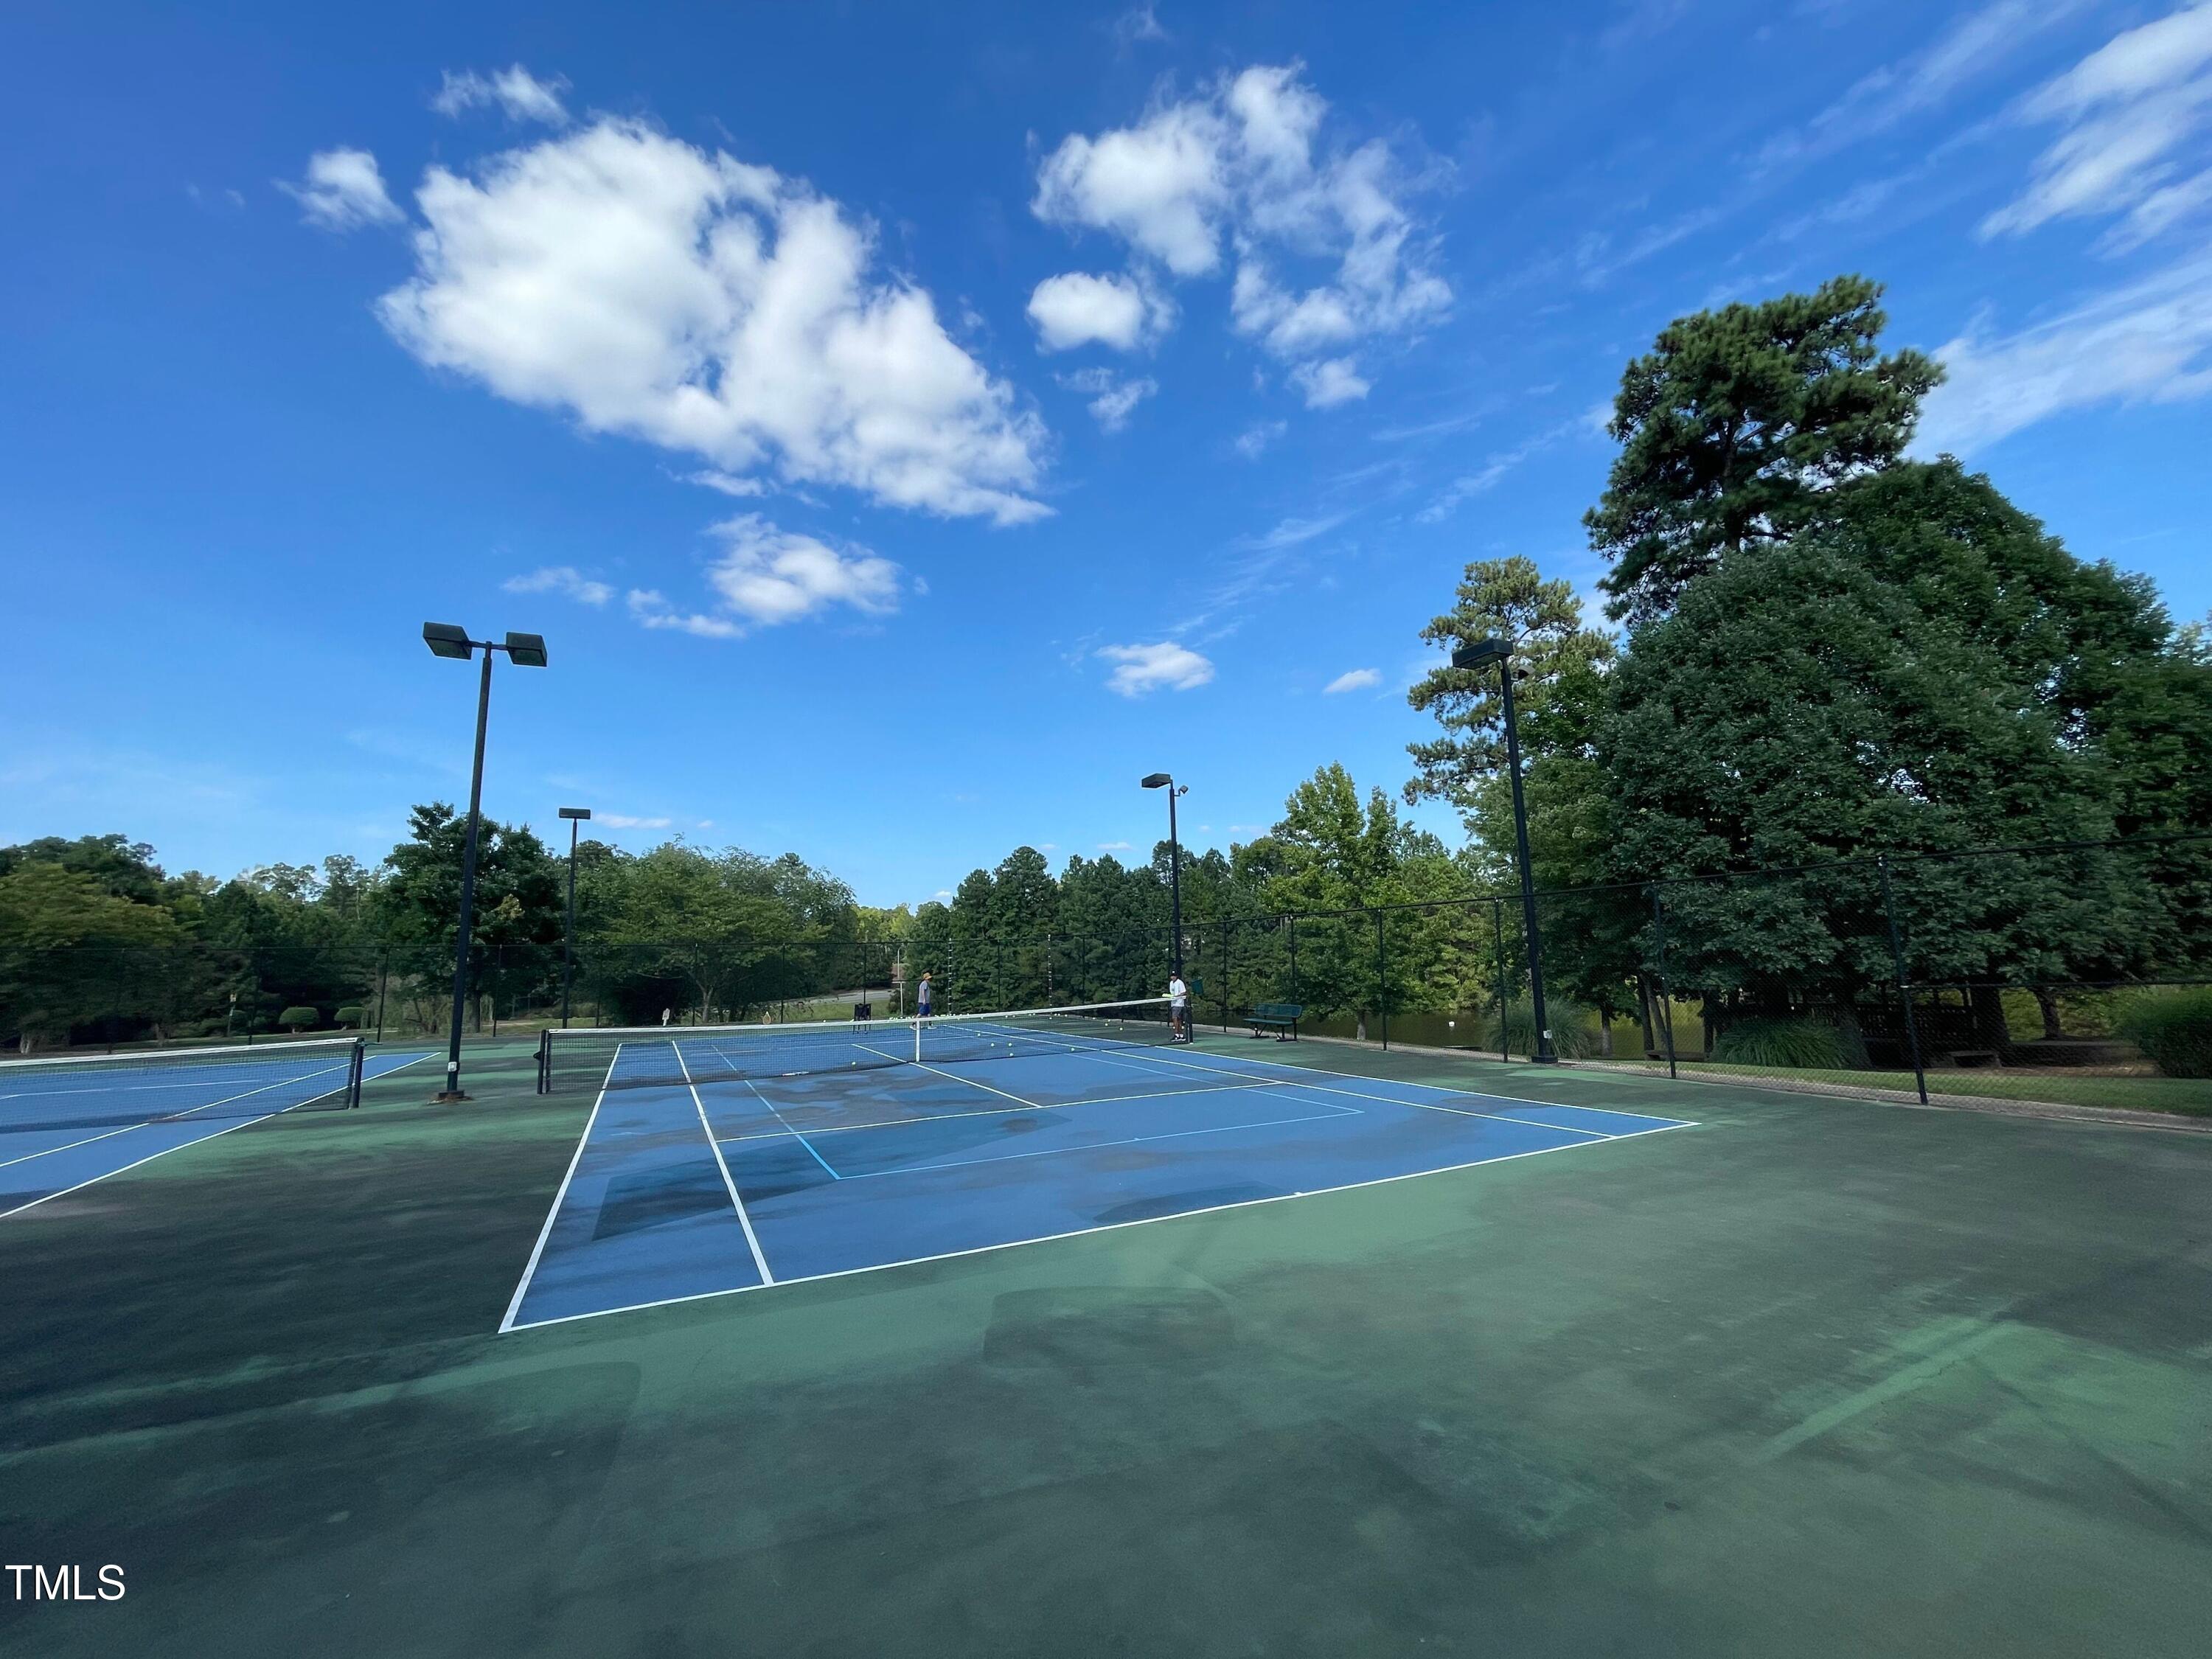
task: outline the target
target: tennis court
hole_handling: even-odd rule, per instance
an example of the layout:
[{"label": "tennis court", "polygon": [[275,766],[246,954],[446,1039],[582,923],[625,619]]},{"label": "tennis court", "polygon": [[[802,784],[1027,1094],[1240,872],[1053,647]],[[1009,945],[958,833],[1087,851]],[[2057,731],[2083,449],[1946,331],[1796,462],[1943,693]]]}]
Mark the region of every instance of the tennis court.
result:
[{"label": "tennis court", "polygon": [[961,1255],[1208,1212],[1264,1204],[1693,1127],[1683,1120],[1453,1087],[1332,1073],[1280,1061],[1260,1042],[1246,1054],[1170,1043],[1164,1000],[928,1020],[547,1035],[541,1054],[541,1088],[596,1075],[598,1100],[501,1326],[510,1329]]},{"label": "tennis court", "polygon": [[416,1064],[423,1054],[380,1053],[369,1057],[359,1039],[349,1037],[189,1049],[145,1050],[0,1062],[0,1221],[179,1149],[254,1122],[310,1105],[356,1106],[362,1082]]}]

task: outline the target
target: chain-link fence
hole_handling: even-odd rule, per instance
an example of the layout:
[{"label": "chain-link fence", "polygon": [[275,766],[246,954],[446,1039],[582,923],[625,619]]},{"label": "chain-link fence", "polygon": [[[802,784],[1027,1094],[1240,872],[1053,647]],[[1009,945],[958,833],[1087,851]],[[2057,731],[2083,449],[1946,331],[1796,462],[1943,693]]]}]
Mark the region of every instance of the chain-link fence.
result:
[{"label": "chain-link fence", "polygon": [[[2212,1111],[2212,836],[1863,859],[1538,893],[1534,906],[1549,1048],[1562,1060],[1805,1088]],[[877,1018],[911,1013],[926,971],[939,1012],[986,1012],[1158,996],[1180,958],[1200,1027],[1236,1032],[1261,1005],[1295,1005],[1302,1034],[1525,1060],[1540,1047],[1527,910],[1517,893],[1336,912],[1186,918],[1179,944],[1168,928],[1014,939],[960,925],[928,940],[754,939],[476,945],[471,953],[465,1024],[471,1033],[524,1035],[548,1025],[779,1021],[847,1018],[864,1000]],[[453,1003],[451,944],[390,943],[173,950],[13,951],[0,1035],[49,1047],[246,1040],[257,1036],[356,1029],[385,1040],[444,1034]]]}]

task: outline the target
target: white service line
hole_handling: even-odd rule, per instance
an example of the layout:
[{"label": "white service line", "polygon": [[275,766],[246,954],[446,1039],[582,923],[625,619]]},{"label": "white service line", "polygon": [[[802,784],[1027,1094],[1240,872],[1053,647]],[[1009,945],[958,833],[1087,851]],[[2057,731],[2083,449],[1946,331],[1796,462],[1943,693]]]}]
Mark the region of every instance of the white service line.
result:
[{"label": "white service line", "polygon": [[[971,1086],[1015,1102],[1024,1108],[1036,1109],[1046,1103],[1033,1101],[981,1082],[917,1060],[904,1060],[898,1056],[884,1055],[902,1064],[912,1065],[921,1070]],[[884,1051],[857,1046],[872,1054],[884,1054]]]},{"label": "white service line", "polygon": [[[1241,1092],[1284,1086],[1276,1079],[1184,1089],[1150,1091],[1134,1094],[1039,1103],[1028,1107],[979,1109],[972,1111],[927,1113],[902,1118],[871,1122],[813,1126],[801,1131],[777,1115],[791,1133],[820,1135],[874,1129],[904,1127],[979,1116],[1006,1116],[1017,1110],[1058,1110],[1105,1104],[1224,1092]],[[725,1136],[724,1145],[751,1140],[781,1139],[778,1133]]]},{"label": "white service line", "polygon": [[698,1117],[739,1220],[756,1266],[764,1284],[775,1282],[765,1260],[757,1236],[704,1109],[696,1085],[691,1082],[688,1066],[679,1046],[676,1051],[679,1066],[684,1072],[688,1090],[694,1103]]},{"label": "white service line", "polygon": [[1165,1141],[1205,1135],[1322,1121],[1350,1115],[1367,1115],[1358,1109],[1330,1107],[1322,1111],[1290,1118],[1211,1126],[1202,1128],[1171,1131],[1158,1134],[1133,1136],[1119,1139],[963,1159],[949,1160],[856,1173],[842,1178],[854,1180],[907,1175],[1005,1161],[1012,1161],[1097,1151],[1117,1146]]},{"label": "white service line", "polygon": [[[1565,1151],[1583,1150],[1589,1142],[1571,1143],[1331,1187],[1288,1193],[1112,1223],[1027,1239],[1014,1240],[781,1280],[775,1289],[964,1258],[1163,1222],[1180,1220],[1332,1194],[1362,1189]],[[562,1316],[514,1328],[526,1330],[757,1291],[771,1286],[746,1285],[661,1298],[631,1305]],[[1614,1140],[1642,1138],[1695,1125],[1686,1122],[1666,1121],[1651,1129],[1632,1131],[1610,1138]]]}]

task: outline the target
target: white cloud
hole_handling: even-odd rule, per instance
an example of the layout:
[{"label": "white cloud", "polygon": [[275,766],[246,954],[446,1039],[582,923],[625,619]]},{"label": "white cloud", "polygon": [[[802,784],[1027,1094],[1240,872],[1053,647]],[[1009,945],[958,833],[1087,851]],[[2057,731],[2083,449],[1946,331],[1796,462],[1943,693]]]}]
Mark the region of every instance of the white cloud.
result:
[{"label": "white cloud", "polygon": [[1158,383],[1150,378],[1120,379],[1105,368],[1091,368],[1058,378],[1060,385],[1090,397],[1089,410],[1108,433],[1121,430],[1139,401],[1158,392]]},{"label": "white cloud", "polygon": [[668,816],[641,817],[612,812],[596,812],[592,821],[595,824],[617,830],[658,830],[669,828],[672,821]]},{"label": "white cloud", "polygon": [[1227,831],[1231,834],[1266,834],[1269,826],[1257,823],[1233,823],[1227,826]]},{"label": "white cloud", "polygon": [[1101,852],[1115,852],[1133,850],[1133,844],[1125,841],[1115,841],[1097,843],[1097,850]]},{"label": "white cloud", "polygon": [[1235,440],[1234,446],[1238,453],[1249,459],[1257,459],[1273,441],[1281,437],[1287,429],[1287,422],[1278,420],[1257,423],[1243,433]]},{"label": "white cloud", "polygon": [[889,614],[899,608],[900,572],[896,564],[858,547],[842,550],[811,536],[782,530],[759,514],[746,514],[714,526],[726,547],[708,569],[717,608],[705,613],[680,611],[658,590],[632,590],[627,599],[633,617],[647,628],[674,629],[712,638],[738,638],[753,628],[781,625],[842,605],[869,615]]},{"label": "white cloud", "polygon": [[1041,422],[945,333],[928,294],[904,281],[872,276],[872,235],[802,183],[675,140],[634,120],[604,119],[573,133],[498,155],[473,178],[431,167],[416,197],[427,226],[415,238],[417,274],[378,303],[392,334],[425,363],[467,374],[520,404],[569,410],[586,429],[631,434],[738,476],[773,466],[787,482],[844,484],[887,504],[1016,524],[1049,511],[1032,498],[1046,437]]},{"label": "white cloud", "polygon": [[558,94],[569,87],[566,78],[558,76],[541,82],[519,63],[487,76],[471,70],[458,75],[443,71],[441,90],[430,100],[433,110],[452,118],[476,106],[497,104],[512,121],[532,120],[556,125],[565,125],[570,118]]},{"label": "white cloud", "polygon": [[1323,695],[1335,695],[1372,687],[1381,684],[1380,672],[1372,668],[1359,668],[1340,674],[1323,688]]},{"label": "white cloud", "polygon": [[1316,409],[1331,407],[1342,403],[1364,398],[1370,389],[1370,383],[1358,374],[1353,358],[1340,357],[1295,365],[1290,372],[1291,380],[1304,392],[1308,406]]},{"label": "white cloud", "polygon": [[1124,696],[1137,697],[1163,688],[1183,691],[1207,684],[1214,677],[1214,665],[1204,656],[1178,643],[1166,642],[1103,647],[1095,654],[1118,665],[1107,682],[1109,689]]},{"label": "white cloud", "polygon": [[2212,394],[2212,252],[2178,263],[2140,282],[2111,291],[2057,318],[2007,337],[1988,338],[1972,330],[1939,349],[1948,380],[1927,398],[1913,448],[1921,454],[1948,452],[1966,455],[2032,423],[2069,410],[2111,402],[2179,402]]},{"label": "white cloud", "polygon": [[[1232,255],[1231,323],[1293,371],[1316,408],[1364,395],[1368,386],[1344,348],[1364,337],[1409,332],[1444,313],[1452,295],[1431,268],[1432,244],[1400,202],[1409,187],[1384,143],[1316,153],[1328,103],[1299,80],[1300,65],[1250,67],[1180,102],[1158,104],[1133,126],[1066,137],[1042,163],[1031,210],[1046,222],[1105,231],[1123,240],[1139,262],[1185,280],[1215,274]],[[1307,285],[1277,273],[1290,267],[1311,268],[1321,279]]]},{"label": "white cloud", "polygon": [[1520,444],[1490,455],[1476,471],[1456,477],[1436,499],[1415,515],[1417,522],[1431,525],[1449,517],[1462,502],[1492,489],[1506,476],[1534,455],[1563,441],[1577,437],[1606,437],[1613,410],[1610,403],[1602,403],[1535,434]]},{"label": "white cloud", "polygon": [[1125,48],[1136,42],[1163,42],[1170,38],[1157,19],[1154,4],[1147,3],[1133,9],[1118,17],[1112,28],[1117,40]]},{"label": "white cloud", "polygon": [[504,591],[514,594],[554,592],[593,606],[603,606],[612,598],[614,590],[606,583],[586,578],[572,566],[542,567],[535,571],[507,579],[501,586]]},{"label": "white cloud", "polygon": [[1290,517],[1283,519],[1266,532],[1238,538],[1234,546],[1247,551],[1273,551],[1295,547],[1322,538],[1347,521],[1352,516],[1348,511],[1312,519]]},{"label": "white cloud", "polygon": [[278,180],[278,187],[301,204],[304,220],[322,228],[341,231],[371,224],[397,222],[403,216],[388,194],[374,155],[366,150],[341,147],[312,155],[301,185]]},{"label": "white cloud", "polygon": [[2063,123],[2067,130],[2038,159],[2030,186],[2018,199],[1984,219],[1982,234],[2024,234],[2053,219],[2129,211],[2130,218],[2112,233],[2111,246],[2123,249],[2137,246],[2212,199],[2212,170],[2176,180],[2173,158],[2212,118],[2212,4],[2197,4],[2119,34],[2070,70],[2039,88],[2021,108],[2026,118]]},{"label": "white cloud", "polygon": [[705,469],[684,475],[685,480],[734,497],[758,497],[767,494],[767,486],[759,479],[738,476],[712,469]]},{"label": "white cloud", "polygon": [[1137,281],[1127,277],[1073,272],[1047,278],[1036,285],[1026,310],[1039,335],[1039,349],[1050,353],[1096,342],[1124,351],[1135,349],[1162,331],[1171,319],[1171,307],[1147,294]]},{"label": "white cloud", "polygon": [[1841,97],[1818,114],[1802,131],[1784,135],[1767,144],[1759,158],[1762,167],[1819,157],[1883,132],[1913,115],[1941,106],[1962,88],[1996,70],[2039,34],[2081,10],[2093,0],[1989,0],[1989,3],[1954,21],[1930,45],[1899,63],[1885,65],[1861,78]]}]

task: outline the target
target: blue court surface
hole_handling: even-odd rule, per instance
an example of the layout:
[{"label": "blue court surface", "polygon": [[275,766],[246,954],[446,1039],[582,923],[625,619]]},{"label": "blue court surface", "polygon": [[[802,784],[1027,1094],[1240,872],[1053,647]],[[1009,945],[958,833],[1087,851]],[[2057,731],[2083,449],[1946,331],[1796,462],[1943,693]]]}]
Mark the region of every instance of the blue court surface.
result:
[{"label": "blue court surface", "polygon": [[[327,1052],[289,1053],[274,1044],[217,1059],[185,1050],[180,1064],[148,1054],[80,1063],[13,1063],[0,1066],[0,1221],[187,1146],[319,1101],[327,1101],[344,1085],[349,1059]],[[364,1060],[364,1079],[383,1076],[421,1060],[424,1054],[370,1054]]]},{"label": "blue court surface", "polygon": [[615,1054],[581,1139],[500,1328],[510,1329],[932,1260],[1244,1205],[1268,1202],[1690,1127],[1680,1121],[1352,1075],[1188,1048],[1113,1047],[954,1064],[670,1083],[672,1043],[656,1039],[626,1044]]}]

